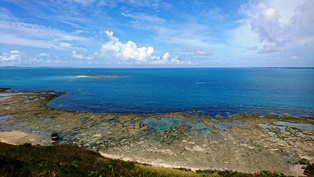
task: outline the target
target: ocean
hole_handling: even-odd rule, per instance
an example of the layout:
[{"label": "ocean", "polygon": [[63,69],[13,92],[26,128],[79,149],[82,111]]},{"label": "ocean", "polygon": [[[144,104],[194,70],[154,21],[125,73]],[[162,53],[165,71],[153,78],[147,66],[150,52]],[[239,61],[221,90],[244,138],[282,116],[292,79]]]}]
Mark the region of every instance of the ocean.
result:
[{"label": "ocean", "polygon": [[0,68],[0,87],[8,87],[16,91],[49,90],[68,93],[51,101],[48,105],[53,108],[99,113],[159,113],[182,112],[194,114],[229,117],[239,113],[268,114],[273,113],[282,115],[287,114],[294,116],[314,116],[314,68],[219,68],[143,69],[123,69],[59,68]]}]

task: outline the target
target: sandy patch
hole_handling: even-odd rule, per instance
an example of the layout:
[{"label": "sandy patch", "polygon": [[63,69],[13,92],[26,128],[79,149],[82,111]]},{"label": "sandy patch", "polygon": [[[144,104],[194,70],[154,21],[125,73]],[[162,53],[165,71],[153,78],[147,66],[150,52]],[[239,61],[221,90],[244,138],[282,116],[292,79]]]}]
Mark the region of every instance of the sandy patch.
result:
[{"label": "sandy patch", "polygon": [[98,152],[103,156],[107,158],[114,159],[116,159],[126,161],[133,161],[133,159],[131,158],[129,158],[117,155],[105,153],[103,152]]},{"label": "sandy patch", "polygon": [[14,131],[10,132],[0,132],[0,141],[3,142],[10,144],[18,145],[19,144],[30,143],[34,141],[39,138],[36,135],[24,133],[24,132],[17,131]]},{"label": "sandy patch", "polygon": [[103,156],[107,158],[114,159],[116,159],[126,161],[131,161],[136,162],[142,164],[146,164],[158,167],[167,168],[181,168],[190,169],[190,170],[195,172],[197,170],[201,170],[198,168],[189,167],[183,166],[171,165],[163,162],[151,161],[143,161],[135,160],[131,158],[126,157],[112,154],[105,153],[103,152],[98,152]]},{"label": "sandy patch", "polygon": [[292,172],[294,176],[305,176],[304,173],[304,169],[301,168],[306,166],[305,165],[301,165],[297,164],[296,165],[292,165],[290,168],[291,174]]}]

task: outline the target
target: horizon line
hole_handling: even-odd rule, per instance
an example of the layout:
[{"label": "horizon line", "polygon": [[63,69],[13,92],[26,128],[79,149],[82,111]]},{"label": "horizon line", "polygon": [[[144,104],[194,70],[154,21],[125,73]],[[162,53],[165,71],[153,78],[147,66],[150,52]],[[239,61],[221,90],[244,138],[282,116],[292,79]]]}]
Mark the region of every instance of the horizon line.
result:
[{"label": "horizon line", "polygon": [[288,66],[210,66],[206,67],[202,66],[192,67],[79,67],[61,66],[0,66],[0,68],[9,68],[7,69],[14,68],[39,68],[56,69],[60,68],[61,69],[65,69],[69,68],[76,69],[205,69],[224,68],[276,68],[281,69],[279,68],[290,69],[314,69],[314,66],[307,67],[303,66],[292,66],[294,67]]}]

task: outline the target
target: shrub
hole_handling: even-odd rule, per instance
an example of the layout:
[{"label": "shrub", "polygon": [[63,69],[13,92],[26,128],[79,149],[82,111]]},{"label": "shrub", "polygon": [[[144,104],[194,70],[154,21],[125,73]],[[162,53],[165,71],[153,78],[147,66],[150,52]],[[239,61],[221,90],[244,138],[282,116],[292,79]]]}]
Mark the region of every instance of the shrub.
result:
[{"label": "shrub", "polygon": [[313,176],[314,174],[314,163],[307,165],[304,171],[304,174],[308,176]]}]

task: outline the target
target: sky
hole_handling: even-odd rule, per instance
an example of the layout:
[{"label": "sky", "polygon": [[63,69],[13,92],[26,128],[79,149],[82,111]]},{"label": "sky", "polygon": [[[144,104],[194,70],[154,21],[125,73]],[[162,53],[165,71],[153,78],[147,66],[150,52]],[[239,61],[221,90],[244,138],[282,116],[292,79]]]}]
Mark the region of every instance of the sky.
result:
[{"label": "sky", "polygon": [[99,68],[116,67],[220,67],[314,67],[314,0],[308,0],[43,0],[0,0],[0,66],[51,67],[95,67]]}]

